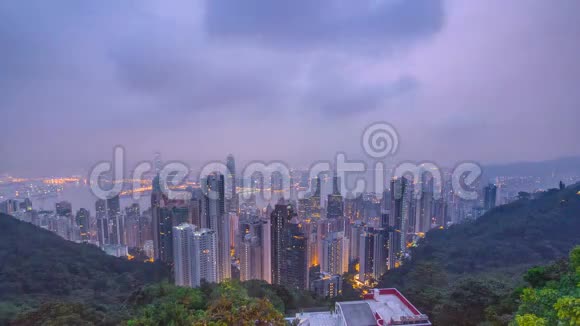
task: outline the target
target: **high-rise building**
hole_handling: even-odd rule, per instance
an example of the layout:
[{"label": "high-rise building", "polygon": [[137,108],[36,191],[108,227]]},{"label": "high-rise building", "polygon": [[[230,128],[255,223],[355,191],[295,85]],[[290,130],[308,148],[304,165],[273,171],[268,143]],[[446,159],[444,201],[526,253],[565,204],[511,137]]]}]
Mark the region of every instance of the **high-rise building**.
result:
[{"label": "high-rise building", "polygon": [[433,179],[428,179],[422,178],[422,182],[416,185],[417,196],[415,199],[415,226],[414,230],[417,234],[418,232],[425,233],[431,229],[432,221],[433,190]]},{"label": "high-rise building", "polygon": [[217,247],[215,230],[203,229],[196,231],[194,225],[184,223],[173,228],[173,254],[175,283],[180,286],[199,287],[204,280],[210,283],[217,283],[217,268],[216,255]]},{"label": "high-rise building", "polygon": [[89,211],[83,208],[80,208],[77,212],[76,214],[75,221],[80,230],[80,240],[84,242],[86,242],[90,240],[90,222]]},{"label": "high-rise building", "polygon": [[217,262],[218,270],[218,281],[222,281],[231,277],[230,236],[230,222],[226,213],[225,200],[225,180],[223,175],[219,173],[214,173],[207,176],[202,182],[207,191],[204,193],[204,197],[202,203],[202,227],[216,231],[218,240]]},{"label": "high-rise building", "polygon": [[298,216],[301,220],[308,219],[312,218],[312,203],[310,199],[311,198],[303,198],[298,200]]},{"label": "high-rise building", "polygon": [[321,256],[321,271],[333,274],[337,274],[341,275],[348,271],[348,257],[349,243],[348,239],[344,236],[344,232],[333,232],[326,235],[325,239],[322,241]]},{"label": "high-rise building", "polygon": [[174,276],[176,285],[181,286],[193,287],[194,279],[193,273],[195,257],[195,251],[193,241],[193,231],[195,230],[195,226],[188,224],[181,224],[181,225],[173,227],[172,236],[173,234],[173,246]]},{"label": "high-rise building", "polygon": [[255,279],[262,279],[263,266],[262,261],[263,253],[261,240],[259,236],[251,232],[244,235],[240,242],[239,250],[238,250],[240,261],[240,280],[245,281]]},{"label": "high-rise building", "polygon": [[372,232],[374,239],[373,243],[374,247],[373,254],[373,277],[375,280],[379,280],[383,274],[387,271],[388,267],[388,252],[389,240],[388,242],[389,233],[384,229],[376,229]]},{"label": "high-rise building", "polygon": [[154,254],[154,259],[168,264],[172,264],[173,256],[173,243],[172,234],[173,224],[171,211],[167,206],[168,198],[162,192],[158,175],[153,180],[153,184],[151,196],[151,206],[153,230]]},{"label": "high-rise building", "polygon": [[317,177],[312,180],[311,179],[311,184],[314,189],[314,193],[310,196],[310,208],[311,212],[310,213],[311,217],[315,219],[319,219],[321,216],[321,208],[320,204],[321,200],[321,182],[320,177]]},{"label": "high-rise building", "polygon": [[282,255],[283,259],[281,271],[281,284],[291,289],[307,289],[309,284],[308,277],[309,275],[307,257],[307,239],[303,232],[302,226],[296,216],[286,224],[287,228],[285,236],[286,239],[285,244],[286,247]]},{"label": "high-rise building", "polygon": [[493,184],[488,184],[484,189],[484,208],[485,212],[490,210],[496,206],[497,194],[497,186]]},{"label": "high-rise building", "polygon": [[227,174],[227,185],[228,189],[227,190],[231,198],[228,201],[228,212],[233,212],[237,213],[239,209],[239,201],[236,186],[237,186],[236,179],[236,175],[235,160],[232,154],[228,154],[226,161],[226,166],[228,171]]},{"label": "high-rise building", "polygon": [[282,284],[283,278],[287,276],[283,274],[284,270],[286,246],[286,227],[293,214],[292,207],[281,200],[275,207],[270,217],[270,230],[271,244],[270,248],[271,252],[271,266],[272,284]]},{"label": "high-rise building", "polygon": [[272,281],[272,245],[273,244],[271,234],[272,234],[271,221],[268,217],[265,219],[260,219],[263,223],[263,229],[262,248],[262,279],[270,284],[274,283]]},{"label": "high-rise building", "polygon": [[361,233],[359,240],[359,279],[361,282],[365,282],[370,279],[373,275],[374,263],[374,238],[371,232],[366,232]]},{"label": "high-rise building", "polygon": [[388,265],[389,269],[395,268],[402,259],[404,251],[406,247],[406,237],[408,229],[409,218],[411,213],[411,201],[412,197],[408,180],[404,177],[400,178],[393,178],[391,181],[391,209],[389,215],[389,225],[388,229],[389,233],[389,252],[388,257],[389,261]]},{"label": "high-rise building", "polygon": [[97,225],[97,239],[101,247],[109,243],[109,227],[107,215],[106,204],[106,200],[98,199],[95,204],[95,214]]},{"label": "high-rise building", "polygon": [[333,193],[328,195],[327,208],[327,218],[339,218],[344,216],[344,207],[343,198],[340,191],[340,179],[335,171],[335,175],[333,177]]}]

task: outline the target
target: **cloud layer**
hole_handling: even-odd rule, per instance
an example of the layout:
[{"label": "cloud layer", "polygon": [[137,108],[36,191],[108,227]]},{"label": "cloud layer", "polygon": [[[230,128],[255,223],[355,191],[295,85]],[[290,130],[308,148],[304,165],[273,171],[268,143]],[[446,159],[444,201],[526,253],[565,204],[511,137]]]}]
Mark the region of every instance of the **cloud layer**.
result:
[{"label": "cloud layer", "polygon": [[161,151],[166,159],[183,160],[195,165],[233,153],[241,160],[284,160],[300,166],[342,151],[361,158],[360,139],[363,128],[374,121],[390,121],[401,134],[400,159],[433,160],[449,165],[458,160],[494,161],[537,160],[580,154],[574,134],[580,117],[580,61],[580,2],[568,0],[550,3],[538,0],[469,2],[461,1],[430,1],[374,0],[350,2],[334,0],[277,2],[264,0],[232,1],[112,1],[84,2],[59,0],[55,1],[5,1],[0,3],[0,112],[2,123],[0,173],[44,175],[86,171],[96,162],[110,157],[113,145],[124,144],[132,161],[150,159],[154,151]]}]

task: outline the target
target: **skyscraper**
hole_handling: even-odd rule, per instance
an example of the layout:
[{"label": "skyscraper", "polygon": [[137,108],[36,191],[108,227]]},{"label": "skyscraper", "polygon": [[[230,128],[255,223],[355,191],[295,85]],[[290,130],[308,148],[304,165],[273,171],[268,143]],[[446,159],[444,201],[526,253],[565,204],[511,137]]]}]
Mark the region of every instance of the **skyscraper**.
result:
[{"label": "skyscraper", "polygon": [[89,211],[83,208],[80,208],[77,212],[76,214],[75,221],[80,230],[80,240],[84,242],[86,242],[90,240],[90,228]]},{"label": "skyscraper", "polygon": [[271,266],[272,284],[282,284],[282,279],[287,276],[283,274],[285,261],[286,241],[286,227],[293,214],[292,207],[281,200],[275,207],[275,208],[271,214],[270,223],[270,228],[271,244],[270,248],[271,252]]},{"label": "skyscraper", "polygon": [[98,199],[95,204],[96,217],[97,227],[97,239],[101,247],[109,243],[109,232],[108,219],[106,213],[106,201],[102,199]]},{"label": "skyscraper", "polygon": [[340,192],[340,180],[335,171],[333,179],[333,193],[328,195],[327,210],[327,218],[338,218],[344,216],[344,209],[343,198]]},{"label": "skyscraper", "polygon": [[406,246],[407,225],[408,225],[410,213],[411,193],[408,180],[404,177],[400,178],[393,178],[391,181],[391,208],[389,218],[389,225],[388,229],[389,233],[389,246],[388,263],[389,269],[395,268],[400,261],[403,255],[403,251]]},{"label": "skyscraper", "polygon": [[322,242],[322,246],[321,250],[322,254],[321,261],[321,271],[324,272],[341,275],[348,271],[348,256],[349,244],[348,239],[344,236],[344,232],[333,232],[328,234]]},{"label": "skyscraper", "polygon": [[416,185],[416,191],[419,195],[415,199],[416,206],[415,207],[415,232],[420,232],[425,233],[431,229],[432,219],[433,191],[433,180],[431,179],[427,180],[423,174],[422,178],[422,182]]},{"label": "skyscraper", "polygon": [[297,217],[293,217],[287,224],[287,231],[285,235],[286,239],[285,244],[286,247],[282,255],[284,257],[281,270],[281,284],[291,289],[307,289],[309,284],[308,277],[309,274],[307,258],[307,239],[302,229],[302,225],[298,221]]},{"label": "skyscraper", "polygon": [[173,234],[174,276],[176,285],[181,286],[193,287],[194,280],[193,271],[195,262],[195,252],[193,240],[193,233],[195,226],[188,224],[183,224],[173,227],[172,236]]},{"label": "skyscraper", "polygon": [[215,230],[203,229],[196,231],[194,225],[184,223],[173,228],[173,256],[175,281],[176,285],[192,287],[199,287],[202,280],[212,283],[217,282],[217,267],[216,256],[217,247]]},{"label": "skyscraper", "polygon": [[312,218],[317,219],[321,218],[321,208],[320,204],[321,198],[321,182],[320,177],[317,177],[313,179],[312,178],[311,183],[312,187],[314,187],[314,193],[311,195],[310,200],[310,208],[311,212],[310,213]]},{"label": "skyscraper", "polygon": [[202,227],[216,231],[216,235],[218,240],[217,262],[218,270],[218,281],[222,281],[231,277],[230,237],[230,231],[229,233],[230,223],[229,218],[226,214],[225,199],[225,183],[224,176],[219,173],[214,173],[207,176],[202,182],[206,188],[202,202]]},{"label": "skyscraper", "polygon": [[228,200],[229,206],[227,211],[232,212],[238,212],[239,208],[239,201],[236,188],[237,184],[236,179],[236,175],[235,160],[232,154],[228,154],[226,161],[226,166],[228,171],[227,174],[228,193],[229,193],[231,198]]},{"label": "skyscraper", "polygon": [[497,186],[493,184],[488,184],[484,189],[484,208],[485,212],[490,210],[496,206],[497,194]]},{"label": "skyscraper", "polygon": [[173,224],[171,212],[166,206],[168,199],[162,192],[158,175],[153,180],[151,198],[151,206],[153,230],[154,254],[154,259],[169,264],[171,264],[173,260],[173,243],[172,234]]}]

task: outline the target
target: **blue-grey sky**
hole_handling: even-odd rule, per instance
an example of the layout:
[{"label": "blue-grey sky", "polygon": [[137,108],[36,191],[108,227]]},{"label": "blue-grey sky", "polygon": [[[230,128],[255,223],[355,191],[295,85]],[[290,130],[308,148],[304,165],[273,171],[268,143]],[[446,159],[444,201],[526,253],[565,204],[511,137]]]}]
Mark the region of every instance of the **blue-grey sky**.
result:
[{"label": "blue-grey sky", "polygon": [[287,1],[253,0],[236,1],[216,0],[199,1],[107,0],[96,1],[54,0],[49,1],[9,0],[0,2],[0,172],[21,175],[53,175],[84,172],[97,162],[111,157],[114,144],[124,145],[130,162],[152,158],[154,151],[161,151],[165,159],[182,160],[196,165],[234,153],[239,161],[280,159],[296,166],[331,156],[339,150],[361,158],[360,137],[365,126],[375,121],[389,121],[400,134],[399,158],[415,160],[433,160],[447,165],[460,160],[499,162],[549,159],[580,154],[578,135],[580,116],[580,0],[452,1],[435,0]]}]

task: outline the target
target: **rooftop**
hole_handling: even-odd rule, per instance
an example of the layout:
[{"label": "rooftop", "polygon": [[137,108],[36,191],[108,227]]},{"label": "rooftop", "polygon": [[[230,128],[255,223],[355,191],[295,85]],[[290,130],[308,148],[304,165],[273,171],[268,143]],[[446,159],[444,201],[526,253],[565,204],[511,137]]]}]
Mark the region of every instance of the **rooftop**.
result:
[{"label": "rooftop", "polygon": [[364,300],[360,301],[337,302],[335,315],[328,312],[323,312],[308,314],[303,313],[295,315],[300,321],[299,325],[318,326],[329,326],[338,325],[351,326],[402,325],[425,326],[431,326],[427,316],[419,312],[397,289],[391,288],[385,289],[374,289],[364,296]]}]

